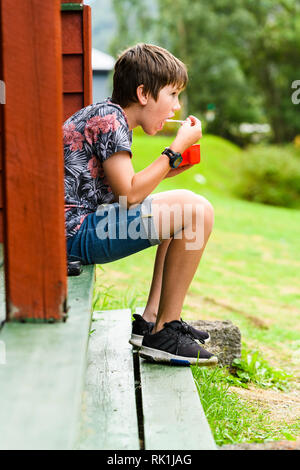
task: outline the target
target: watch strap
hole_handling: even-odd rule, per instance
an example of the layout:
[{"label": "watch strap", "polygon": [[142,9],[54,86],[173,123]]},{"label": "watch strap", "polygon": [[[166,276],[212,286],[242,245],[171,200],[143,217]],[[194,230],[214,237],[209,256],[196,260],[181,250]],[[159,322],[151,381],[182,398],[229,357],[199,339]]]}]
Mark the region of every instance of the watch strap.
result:
[{"label": "watch strap", "polygon": [[178,151],[178,153],[173,151],[173,150],[168,147],[162,152],[162,153],[167,155],[169,159],[169,164],[172,169],[173,167],[173,169],[178,167],[182,161],[182,156]]},{"label": "watch strap", "polygon": [[173,159],[179,157],[177,156],[181,156],[182,155],[178,152],[175,152],[171,149],[168,147],[166,147],[162,153],[167,155],[168,157]]}]

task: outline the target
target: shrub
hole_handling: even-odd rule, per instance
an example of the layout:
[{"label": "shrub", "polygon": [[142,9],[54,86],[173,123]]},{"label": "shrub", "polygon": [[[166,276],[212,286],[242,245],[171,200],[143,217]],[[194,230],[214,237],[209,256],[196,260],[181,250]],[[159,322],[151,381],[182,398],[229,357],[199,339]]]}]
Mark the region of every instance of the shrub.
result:
[{"label": "shrub", "polygon": [[287,147],[263,146],[252,147],[241,154],[238,159],[235,159],[236,175],[236,180],[234,186],[234,192],[241,198],[270,205],[300,208],[300,162],[299,158],[294,151]]}]

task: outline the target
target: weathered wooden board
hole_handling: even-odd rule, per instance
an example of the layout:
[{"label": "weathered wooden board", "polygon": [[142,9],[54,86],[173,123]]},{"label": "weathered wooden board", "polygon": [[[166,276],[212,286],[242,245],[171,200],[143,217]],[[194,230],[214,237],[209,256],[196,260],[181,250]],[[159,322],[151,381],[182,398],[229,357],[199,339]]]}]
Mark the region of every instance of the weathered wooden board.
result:
[{"label": "weathered wooden board", "polygon": [[140,359],[140,366],[144,420],[145,450],[157,450],[161,449],[170,450],[215,450],[216,446],[202,407],[190,368],[153,364]]},{"label": "weathered wooden board", "polygon": [[63,180],[64,176],[62,138],[62,73],[60,1],[42,2],[38,0],[7,0],[0,3],[1,13],[3,76],[6,84],[6,103],[4,108],[5,172],[5,222],[4,226],[6,249],[6,287],[10,319],[50,319],[60,320],[63,316],[67,288],[66,283],[66,257],[64,211],[64,191]]},{"label": "weathered wooden board", "polygon": [[23,323],[12,322],[6,323],[0,332],[0,339],[6,350],[6,364],[0,366],[0,449],[34,449],[73,449],[78,430],[78,423],[86,366],[86,355],[91,318],[91,309],[94,272],[94,266],[86,266],[80,276],[69,278],[68,298],[69,302],[69,317],[66,323],[43,324]]},{"label": "weathered wooden board", "polygon": [[[152,364],[140,359],[140,368],[144,422],[145,450],[156,450],[160,449],[171,450],[205,449],[215,450],[216,446],[199,398],[197,390],[190,367],[174,366]],[[136,308],[136,313],[143,315],[144,307]]]},{"label": "weathered wooden board", "polygon": [[78,449],[107,449],[130,450],[139,449],[139,442],[135,398],[135,389],[133,368],[132,349],[128,342],[131,331],[131,312],[128,308],[122,310],[113,310],[102,312],[94,312],[93,317],[96,321],[92,322],[92,329],[96,329],[90,336],[88,352],[88,363],[81,424],[81,432],[78,443]]}]

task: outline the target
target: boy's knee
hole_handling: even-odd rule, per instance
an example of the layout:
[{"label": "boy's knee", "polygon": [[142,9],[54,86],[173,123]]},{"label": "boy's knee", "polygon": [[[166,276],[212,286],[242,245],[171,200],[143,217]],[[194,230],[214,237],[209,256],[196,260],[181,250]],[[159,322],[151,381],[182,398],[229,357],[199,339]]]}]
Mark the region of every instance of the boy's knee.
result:
[{"label": "boy's knee", "polygon": [[207,233],[210,234],[212,230],[214,222],[214,209],[212,205],[206,198],[201,198],[203,199],[204,213],[204,219]]},{"label": "boy's knee", "polygon": [[211,203],[204,197],[194,193],[194,200],[195,204],[193,205],[194,209],[193,214],[194,212],[193,223],[194,227],[199,230],[204,230],[205,236],[209,236],[212,230],[214,222],[214,209]]}]

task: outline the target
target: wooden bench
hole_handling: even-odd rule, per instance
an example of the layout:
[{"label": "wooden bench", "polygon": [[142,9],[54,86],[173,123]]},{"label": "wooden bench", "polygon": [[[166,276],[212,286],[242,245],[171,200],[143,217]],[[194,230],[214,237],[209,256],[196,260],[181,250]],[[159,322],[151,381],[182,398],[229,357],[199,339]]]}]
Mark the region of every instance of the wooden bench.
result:
[{"label": "wooden bench", "polygon": [[[151,364],[141,360],[128,342],[131,331],[131,313],[129,309],[95,312],[91,321],[94,266],[86,266],[80,276],[69,278],[68,301],[69,305],[68,320],[61,324],[7,322],[0,331],[0,343],[5,346],[6,364],[0,363],[0,449],[50,449],[155,450],[216,449],[208,424],[204,415],[190,368]],[[4,291],[2,282],[0,293]],[[3,310],[3,298],[0,305]]]}]

